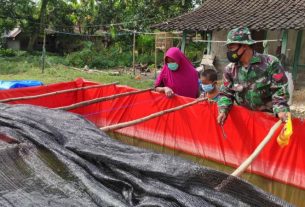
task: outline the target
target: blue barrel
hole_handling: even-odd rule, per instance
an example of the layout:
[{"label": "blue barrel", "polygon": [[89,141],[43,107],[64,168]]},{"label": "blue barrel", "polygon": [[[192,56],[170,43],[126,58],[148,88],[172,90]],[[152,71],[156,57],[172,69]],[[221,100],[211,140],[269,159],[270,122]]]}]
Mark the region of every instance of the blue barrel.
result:
[{"label": "blue barrel", "polygon": [[0,90],[16,88],[30,87],[35,86],[40,86],[44,84],[40,81],[34,80],[15,80],[13,81],[0,81]]}]

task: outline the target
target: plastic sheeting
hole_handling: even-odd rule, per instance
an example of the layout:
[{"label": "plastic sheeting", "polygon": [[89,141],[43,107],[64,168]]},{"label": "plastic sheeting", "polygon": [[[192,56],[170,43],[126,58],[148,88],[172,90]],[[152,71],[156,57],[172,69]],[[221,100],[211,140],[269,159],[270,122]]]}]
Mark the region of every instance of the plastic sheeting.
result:
[{"label": "plastic sheeting", "polygon": [[[216,122],[217,112],[217,106],[208,102],[204,102],[185,109],[156,118],[134,126],[123,128],[117,132],[169,147],[209,159],[218,161],[234,167],[238,166],[249,156],[266,135],[277,119],[271,115],[260,112],[253,112],[241,107],[234,106],[224,126],[225,138],[220,127]],[[293,119],[293,123],[294,133],[291,138],[291,143],[284,148],[279,147],[276,141],[276,137],[279,130],[252,164],[249,169],[249,171],[272,179],[303,188],[305,188],[305,142],[303,141],[305,134],[305,125],[304,120],[297,119]],[[161,94],[153,92],[146,92],[141,94],[123,97],[72,110],[72,112],[80,114],[98,126],[104,126],[132,120],[149,115],[149,114],[173,107],[192,101],[193,99],[176,96],[170,99]],[[124,92],[136,89],[123,86],[112,86],[105,87],[35,99],[11,102],[12,104],[21,103],[26,103],[53,108],[72,104],[77,102]],[[17,89],[13,90],[9,93],[4,91],[0,92],[0,99],[12,97],[40,94],[53,91],[96,84],[79,79],[74,82],[62,83],[41,87],[38,89]]]},{"label": "plastic sheeting", "polygon": [[290,206],[289,204],[237,178],[219,192],[213,189],[223,180],[227,178],[226,174],[202,167],[182,159],[126,145],[110,138],[91,123],[77,115],[57,110],[53,110],[27,105],[12,105],[0,104],[0,206],[39,206],[43,207],[48,206],[120,206],[165,206],[169,207],[180,206],[194,207],[211,206]]},{"label": "plastic sheeting", "polygon": [[13,81],[0,81],[0,90],[6,89],[19,88],[29,87],[36,86],[40,86],[44,84],[40,81],[34,80],[15,80]]}]

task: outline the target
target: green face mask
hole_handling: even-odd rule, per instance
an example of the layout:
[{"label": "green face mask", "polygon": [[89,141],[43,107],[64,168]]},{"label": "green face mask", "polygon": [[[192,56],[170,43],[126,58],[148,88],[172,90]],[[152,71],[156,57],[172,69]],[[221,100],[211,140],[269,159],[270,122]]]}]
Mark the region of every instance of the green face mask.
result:
[{"label": "green face mask", "polygon": [[179,65],[180,64],[174,63],[168,63],[167,65],[170,70],[175,71],[178,69]]}]

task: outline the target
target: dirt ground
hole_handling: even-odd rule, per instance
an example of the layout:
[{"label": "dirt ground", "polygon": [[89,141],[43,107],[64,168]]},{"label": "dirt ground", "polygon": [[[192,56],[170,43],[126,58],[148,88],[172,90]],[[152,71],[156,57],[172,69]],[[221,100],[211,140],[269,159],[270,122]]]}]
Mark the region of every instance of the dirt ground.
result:
[{"label": "dirt ground", "polygon": [[297,117],[300,118],[305,119],[305,87],[298,89],[294,91],[293,95],[293,99],[292,104],[290,107],[293,117]]}]

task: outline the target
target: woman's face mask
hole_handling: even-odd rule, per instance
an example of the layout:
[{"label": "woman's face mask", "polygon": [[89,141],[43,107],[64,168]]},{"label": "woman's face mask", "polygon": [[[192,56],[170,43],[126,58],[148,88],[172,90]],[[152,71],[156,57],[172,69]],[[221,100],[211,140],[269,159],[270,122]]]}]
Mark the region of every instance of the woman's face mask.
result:
[{"label": "woman's face mask", "polygon": [[239,45],[239,46],[236,50],[232,51],[228,51],[227,53],[227,57],[230,62],[237,63],[243,55],[245,53],[245,49],[241,55],[238,55],[238,52],[241,47],[241,45]]},{"label": "woman's face mask", "polygon": [[167,63],[168,68],[172,71],[176,71],[179,67],[179,64],[175,63]]}]

